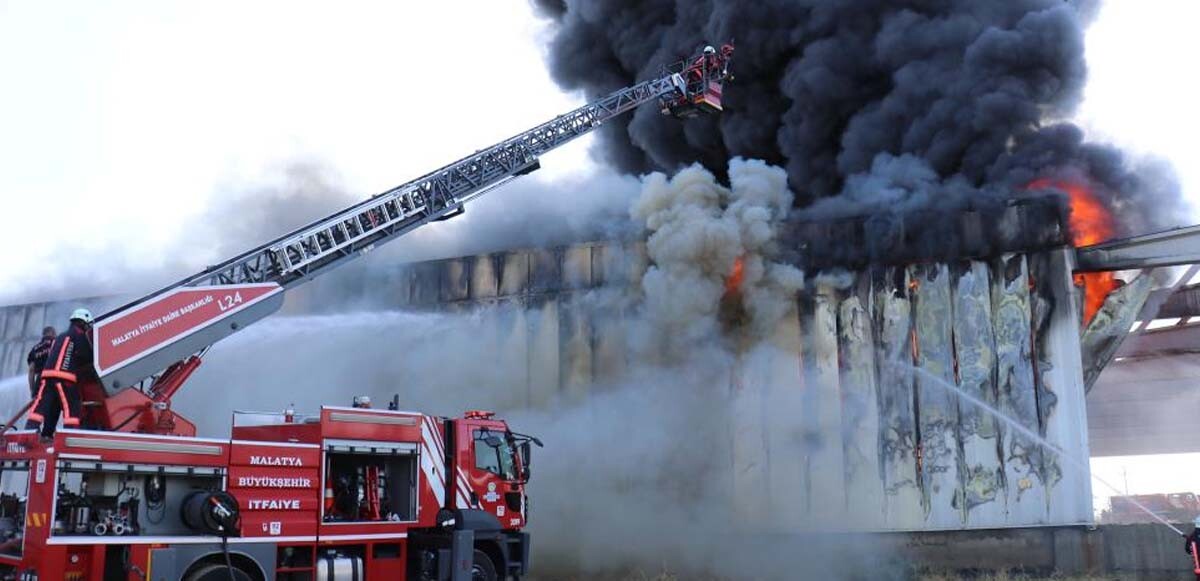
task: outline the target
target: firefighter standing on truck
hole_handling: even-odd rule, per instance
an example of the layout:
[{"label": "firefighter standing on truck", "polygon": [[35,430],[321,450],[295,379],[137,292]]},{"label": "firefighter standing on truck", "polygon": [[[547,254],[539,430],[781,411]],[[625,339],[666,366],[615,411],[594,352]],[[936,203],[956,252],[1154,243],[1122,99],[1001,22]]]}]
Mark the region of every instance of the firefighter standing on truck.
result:
[{"label": "firefighter standing on truck", "polygon": [[91,336],[91,327],[94,319],[90,311],[80,308],[72,313],[68,329],[57,337],[51,346],[39,383],[39,388],[26,424],[25,429],[40,429],[44,440],[53,436],[61,413],[64,427],[71,428],[79,427],[80,422],[81,398],[79,382],[95,376]]},{"label": "firefighter standing on truck", "polygon": [[1194,521],[1194,528],[1191,533],[1185,536],[1185,550],[1191,557],[1193,566],[1193,570],[1197,581],[1200,581],[1200,515]]},{"label": "firefighter standing on truck", "polygon": [[37,391],[40,380],[40,375],[45,363],[50,349],[57,334],[55,327],[48,326],[43,329],[42,337],[29,353],[27,357],[28,371],[28,377],[30,393],[30,399],[36,398]]}]

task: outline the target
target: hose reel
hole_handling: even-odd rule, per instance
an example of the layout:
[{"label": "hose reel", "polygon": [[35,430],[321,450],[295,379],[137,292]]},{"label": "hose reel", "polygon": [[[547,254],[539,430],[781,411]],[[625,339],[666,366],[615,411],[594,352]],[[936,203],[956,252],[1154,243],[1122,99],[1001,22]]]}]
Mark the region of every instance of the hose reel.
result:
[{"label": "hose reel", "polygon": [[186,496],[181,506],[181,519],[186,526],[195,531],[223,537],[236,536],[240,533],[240,511],[236,498],[224,491],[195,490]]}]

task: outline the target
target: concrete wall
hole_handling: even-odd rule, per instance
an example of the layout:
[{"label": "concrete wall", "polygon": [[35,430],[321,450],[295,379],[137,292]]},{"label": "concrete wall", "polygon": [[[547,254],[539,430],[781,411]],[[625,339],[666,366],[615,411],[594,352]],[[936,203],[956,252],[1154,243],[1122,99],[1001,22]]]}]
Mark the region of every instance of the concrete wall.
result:
[{"label": "concrete wall", "polygon": [[984,571],[1020,571],[1037,574],[1102,575],[1130,581],[1192,580],[1190,557],[1184,553],[1182,539],[1163,525],[1107,525],[1096,528],[1082,527],[1045,527],[1014,529],[905,533],[883,537],[885,546],[893,548],[898,555],[932,568],[951,572]]}]

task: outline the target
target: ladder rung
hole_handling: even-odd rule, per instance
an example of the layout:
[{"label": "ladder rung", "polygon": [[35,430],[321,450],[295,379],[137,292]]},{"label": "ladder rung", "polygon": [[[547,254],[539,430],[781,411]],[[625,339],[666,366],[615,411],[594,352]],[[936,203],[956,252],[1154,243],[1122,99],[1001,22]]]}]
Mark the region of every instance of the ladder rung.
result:
[{"label": "ladder rung", "polygon": [[[387,227],[410,217],[424,209],[413,204],[412,211],[405,211],[402,200],[414,200],[414,191],[410,190],[383,199],[349,216],[340,215],[335,223],[320,226],[283,243],[286,271],[293,271],[345,248],[360,240],[378,229]],[[336,233],[341,233],[340,240]]]}]

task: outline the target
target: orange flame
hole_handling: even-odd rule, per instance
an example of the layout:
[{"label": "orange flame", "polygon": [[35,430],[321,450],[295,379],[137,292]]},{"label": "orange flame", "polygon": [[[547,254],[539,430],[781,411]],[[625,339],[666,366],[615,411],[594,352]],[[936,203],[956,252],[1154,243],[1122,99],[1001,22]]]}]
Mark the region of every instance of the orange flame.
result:
[{"label": "orange flame", "polygon": [[733,265],[730,274],[726,277],[725,284],[725,295],[732,295],[740,292],[740,288],[744,279],[744,266],[745,256],[738,256]]},{"label": "orange flame", "polygon": [[[1112,238],[1115,232],[1113,215],[1093,193],[1086,184],[1058,180],[1040,179],[1029,184],[1029,189],[1055,188],[1066,192],[1069,196],[1070,210],[1068,221],[1072,242],[1075,247],[1097,244]],[[1084,325],[1088,324],[1103,304],[1105,299],[1118,285],[1113,273],[1109,272],[1075,274],[1074,279],[1076,285],[1083,288],[1084,296]]]}]

